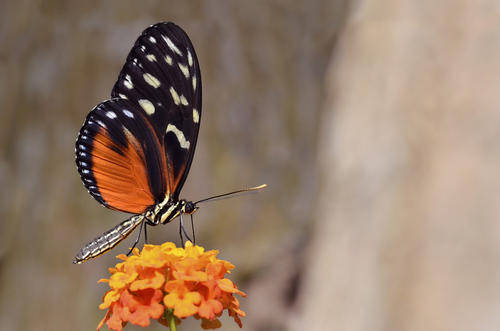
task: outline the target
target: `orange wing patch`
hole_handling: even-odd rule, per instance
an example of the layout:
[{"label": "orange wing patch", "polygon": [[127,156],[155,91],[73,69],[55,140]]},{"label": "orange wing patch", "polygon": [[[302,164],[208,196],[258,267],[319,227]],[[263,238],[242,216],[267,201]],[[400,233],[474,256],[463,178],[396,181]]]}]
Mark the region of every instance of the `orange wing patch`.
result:
[{"label": "orange wing patch", "polygon": [[115,143],[108,135],[105,129],[101,127],[94,137],[92,152],[92,170],[97,186],[102,197],[109,206],[113,209],[137,214],[144,212],[146,208],[154,204],[155,200],[150,190],[149,186],[144,154],[140,145],[135,137],[125,127],[124,132],[127,138],[128,143],[126,148]]}]

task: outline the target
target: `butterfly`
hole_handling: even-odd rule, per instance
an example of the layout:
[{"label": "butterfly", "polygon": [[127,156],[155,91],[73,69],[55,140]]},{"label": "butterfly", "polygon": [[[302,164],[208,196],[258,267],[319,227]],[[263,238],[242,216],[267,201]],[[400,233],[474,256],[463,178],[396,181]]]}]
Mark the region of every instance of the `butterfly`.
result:
[{"label": "butterfly", "polygon": [[90,111],[78,135],[75,147],[77,169],[88,192],[103,206],[115,210],[135,214],[85,245],[75,257],[73,263],[81,263],[98,256],[113,248],[139,226],[149,225],[167,224],[179,215],[181,219],[180,235],[182,240],[182,214],[193,214],[198,208],[197,203],[233,194],[259,189],[265,186],[235,191],[195,202],[178,198],[187,176],[193,159],[200,125],[202,102],[202,85],[199,64],[194,48],[187,34],[177,24],[164,22],[150,26],[139,36],[131,50],[112,90],[110,99],[99,104]]}]

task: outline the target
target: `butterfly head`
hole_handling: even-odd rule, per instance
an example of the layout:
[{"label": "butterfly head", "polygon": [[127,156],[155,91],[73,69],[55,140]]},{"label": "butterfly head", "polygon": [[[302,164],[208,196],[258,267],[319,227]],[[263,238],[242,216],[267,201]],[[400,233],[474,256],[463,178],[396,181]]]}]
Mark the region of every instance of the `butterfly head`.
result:
[{"label": "butterfly head", "polygon": [[199,208],[195,203],[191,201],[181,200],[183,203],[182,212],[191,215],[199,209]]}]

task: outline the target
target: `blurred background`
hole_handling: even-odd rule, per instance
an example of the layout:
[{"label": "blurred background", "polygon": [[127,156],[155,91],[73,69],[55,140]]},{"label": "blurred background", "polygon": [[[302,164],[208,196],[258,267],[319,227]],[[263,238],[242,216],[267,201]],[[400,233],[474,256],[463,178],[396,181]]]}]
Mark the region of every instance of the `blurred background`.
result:
[{"label": "blurred background", "polygon": [[[107,275],[107,268],[116,262],[114,256],[127,251],[133,236],[109,253],[84,265],[72,265],[72,257],[86,242],[125,219],[128,215],[103,208],[84,190],[74,163],[74,141],[87,112],[108,96],[131,46],[144,28],[159,21],[174,21],[186,30],[197,51],[203,77],[203,115],[195,159],[181,197],[193,200],[265,182],[270,186],[258,194],[206,204],[195,214],[197,240],[208,249],[220,249],[220,256],[237,265],[231,277],[249,296],[240,302],[247,315],[243,320],[245,330],[410,330],[499,330],[500,322],[500,2],[492,0],[420,1],[403,0],[231,1],[16,1],[0,2],[0,329],[5,330],[93,330],[105,313],[97,308],[107,286],[95,282]],[[150,229],[151,242],[178,241],[177,222]],[[185,320],[179,330],[199,330],[199,322]],[[238,330],[236,324],[224,317],[222,330]],[[151,330],[166,329],[153,321]]]}]

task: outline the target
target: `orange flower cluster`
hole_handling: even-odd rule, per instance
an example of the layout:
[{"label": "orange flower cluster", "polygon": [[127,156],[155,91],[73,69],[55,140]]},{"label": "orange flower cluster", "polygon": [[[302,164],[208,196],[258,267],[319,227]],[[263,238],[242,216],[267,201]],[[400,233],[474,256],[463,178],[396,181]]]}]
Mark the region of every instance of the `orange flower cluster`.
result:
[{"label": "orange flower cluster", "polygon": [[98,282],[107,282],[111,289],[104,296],[100,309],[108,309],[107,313],[98,326],[98,330],[106,323],[111,330],[121,330],[128,322],[144,327],[150,325],[150,319],[156,319],[161,323],[168,326],[167,315],[172,312],[175,317],[181,319],[191,316],[202,320],[201,325],[204,329],[212,329],[220,327],[221,323],[218,319],[225,308],[238,325],[242,327],[240,316],[245,316],[244,312],[239,309],[239,303],[234,294],[238,294],[245,297],[245,293],[239,290],[233,282],[224,276],[235,267],[230,262],[217,259],[218,250],[204,251],[204,247],[196,246],[187,241],[185,248],[178,248],[172,243],[168,242],[161,245],[145,245],[141,253],[136,247],[132,256],[128,257],[122,254],[116,257],[124,261],[109,269],[112,276],[108,279],[102,279]]}]

